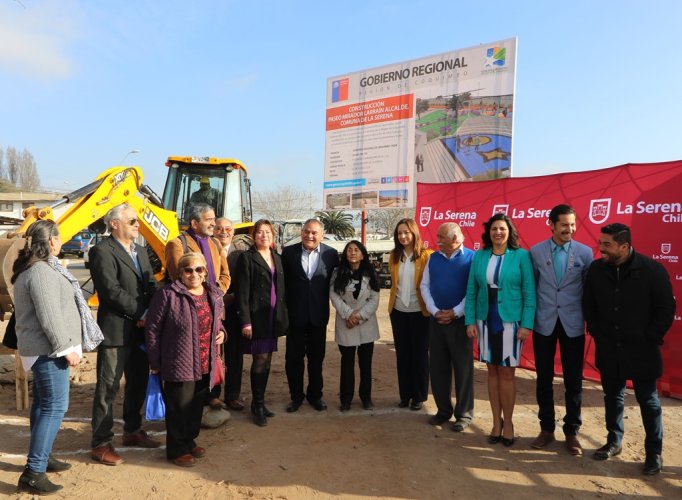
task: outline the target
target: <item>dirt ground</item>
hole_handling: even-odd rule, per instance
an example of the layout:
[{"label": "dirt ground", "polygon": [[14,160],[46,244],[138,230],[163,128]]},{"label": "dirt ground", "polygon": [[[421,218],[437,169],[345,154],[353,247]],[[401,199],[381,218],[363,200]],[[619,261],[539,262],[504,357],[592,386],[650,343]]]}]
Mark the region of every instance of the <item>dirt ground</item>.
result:
[{"label": "dirt ground", "polygon": [[[626,432],[622,455],[601,463],[590,458],[593,450],[605,443],[601,386],[585,382],[582,439],[585,457],[571,457],[560,440],[544,451],[532,450],[529,445],[539,430],[536,413],[534,372],[517,370],[518,392],[515,416],[516,443],[511,449],[485,442],[492,426],[487,398],[485,365],[475,364],[476,415],[472,426],[463,433],[452,433],[450,425],[435,428],[427,424],[428,416],[436,411],[432,398],[420,412],[397,408],[398,397],[394,347],[386,309],[387,293],[383,292],[380,310],[381,339],[375,346],[373,372],[374,411],[363,411],[356,396],[351,412],[341,414],[338,409],[339,352],[333,340],[333,324],[329,327],[325,370],[325,397],[330,410],[319,413],[306,404],[294,415],[284,411],[289,399],[284,367],[284,340],[280,341],[280,351],[275,354],[267,396],[268,406],[278,414],[264,429],[253,425],[248,412],[233,412],[230,422],[215,430],[202,430],[198,443],[208,451],[195,468],[183,469],[166,462],[164,450],[127,449],[120,446],[121,420],[117,421],[115,443],[126,462],[115,468],[94,463],[89,456],[91,402],[94,389],[95,355],[89,355],[72,375],[70,407],[54,446],[55,455],[74,464],[72,470],[50,475],[53,481],[66,487],[56,498],[156,499],[225,498],[278,499],[317,498],[396,498],[400,499],[485,498],[682,498],[682,401],[664,398],[664,472],[652,478],[641,475],[644,437],[638,407],[631,391],[626,398]],[[0,357],[0,497],[29,498],[16,493],[16,483],[24,464],[29,438],[28,413],[15,411],[12,357]],[[163,441],[165,436],[162,422],[146,426]],[[244,374],[243,395],[249,400],[248,373]],[[560,384],[554,388],[559,401],[563,401],[563,388]],[[120,397],[115,415],[121,416]],[[563,409],[558,407],[558,418],[563,418]]]}]

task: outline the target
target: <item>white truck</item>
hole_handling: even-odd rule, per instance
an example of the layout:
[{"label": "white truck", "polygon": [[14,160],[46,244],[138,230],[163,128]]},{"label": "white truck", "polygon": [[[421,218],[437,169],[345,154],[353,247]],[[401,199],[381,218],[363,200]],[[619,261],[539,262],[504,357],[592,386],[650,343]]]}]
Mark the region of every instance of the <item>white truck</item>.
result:
[{"label": "white truck", "polygon": [[[378,276],[381,288],[391,288],[391,278],[388,266],[390,253],[394,247],[394,242],[392,238],[389,239],[368,239],[365,245]],[[279,223],[279,228],[280,248],[301,243],[301,230],[305,220],[301,219],[293,219]],[[335,249],[341,254],[347,243],[354,238],[344,239],[339,239],[336,235],[325,234],[323,243]]]}]

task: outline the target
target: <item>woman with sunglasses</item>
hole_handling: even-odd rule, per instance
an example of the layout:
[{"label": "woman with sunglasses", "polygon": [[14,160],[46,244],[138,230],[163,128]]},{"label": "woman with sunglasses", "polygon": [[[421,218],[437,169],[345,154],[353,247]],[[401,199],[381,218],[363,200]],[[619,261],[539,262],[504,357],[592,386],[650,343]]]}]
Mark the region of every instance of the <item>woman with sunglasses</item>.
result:
[{"label": "woman with sunglasses", "polygon": [[254,244],[251,248],[240,255],[236,267],[236,297],[237,313],[241,326],[243,353],[252,355],[252,363],[250,373],[252,396],[251,409],[255,424],[262,427],[267,425],[267,417],[274,417],[274,413],[265,406],[264,397],[271,366],[272,352],[277,351],[277,338],[286,334],[288,329],[288,314],[286,309],[284,279],[281,257],[274,249],[274,228],[268,220],[261,219],[256,222],[252,233]]},{"label": "woman with sunglasses", "polygon": [[165,287],[153,297],[147,316],[145,335],[151,373],[158,373],[163,383],[163,393],[166,406],[166,452],[168,460],[179,466],[188,467],[195,465],[195,459],[205,456],[205,449],[197,445],[195,441],[199,434],[205,397],[213,384],[215,370],[222,370],[222,364],[217,364],[218,346],[226,339],[221,320],[224,308],[221,290],[207,279],[206,260],[201,253],[190,252],[182,256],[178,262],[179,278]]}]

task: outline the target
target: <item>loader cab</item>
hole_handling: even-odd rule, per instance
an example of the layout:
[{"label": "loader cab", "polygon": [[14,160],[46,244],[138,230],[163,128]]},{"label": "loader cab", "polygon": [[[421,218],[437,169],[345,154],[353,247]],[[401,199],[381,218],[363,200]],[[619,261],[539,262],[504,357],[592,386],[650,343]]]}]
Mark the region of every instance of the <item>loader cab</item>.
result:
[{"label": "loader cab", "polygon": [[250,184],[246,168],[240,161],[233,159],[221,159],[209,157],[169,157],[166,163],[169,169],[163,194],[163,201],[165,208],[177,212],[180,229],[185,229],[189,224],[188,214],[190,206],[195,203],[206,203],[214,208],[216,217],[226,217],[234,223],[236,232],[241,228],[249,228],[252,224],[252,212]]}]

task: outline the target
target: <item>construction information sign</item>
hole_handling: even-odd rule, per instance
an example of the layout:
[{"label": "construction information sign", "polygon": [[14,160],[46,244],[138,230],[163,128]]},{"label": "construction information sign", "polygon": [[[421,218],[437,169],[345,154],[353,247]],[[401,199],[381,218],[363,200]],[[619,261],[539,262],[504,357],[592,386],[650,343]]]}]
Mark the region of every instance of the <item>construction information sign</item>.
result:
[{"label": "construction information sign", "polygon": [[329,210],[395,208],[413,207],[416,182],[441,183],[511,177],[512,133],[516,53],[516,39],[512,38],[432,56],[329,78],[327,82],[326,135],[324,195],[325,208]]}]

